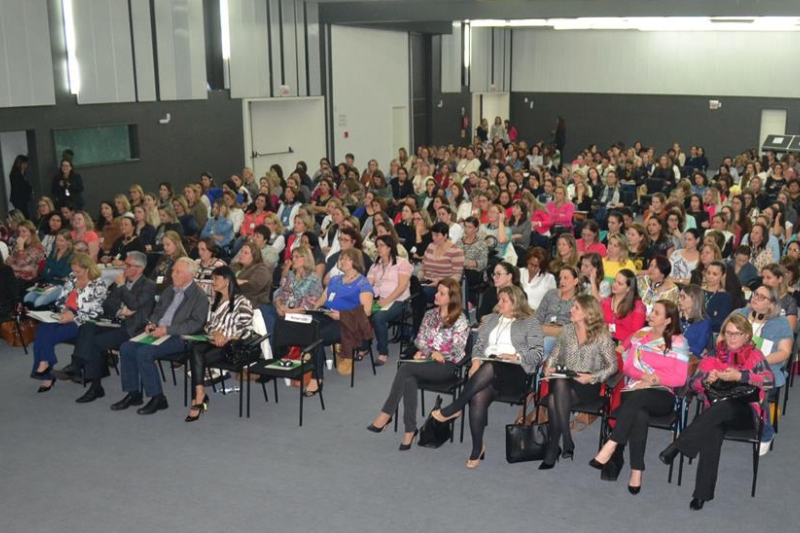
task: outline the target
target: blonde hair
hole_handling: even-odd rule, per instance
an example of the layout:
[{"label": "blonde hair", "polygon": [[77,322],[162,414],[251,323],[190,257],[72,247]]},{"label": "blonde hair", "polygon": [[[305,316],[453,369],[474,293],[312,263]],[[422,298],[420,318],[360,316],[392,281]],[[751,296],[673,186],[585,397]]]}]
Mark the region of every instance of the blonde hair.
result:
[{"label": "blonde hair", "polygon": [[176,232],[171,230],[165,232],[161,240],[168,239],[173,242],[176,247],[176,257],[184,257],[188,256],[188,255],[184,247],[180,235]]},{"label": "blonde hair", "polygon": [[623,264],[627,262],[629,258],[629,248],[627,238],[624,234],[620,233],[618,234],[614,234],[608,237],[608,244],[610,245],[612,241],[617,242],[618,246],[619,246],[621,251],[619,263]]},{"label": "blonde hair", "polygon": [[85,211],[78,211],[73,214],[73,218],[76,216],[80,216],[84,219],[86,227],[86,232],[91,231],[95,228],[94,222],[91,216]]},{"label": "blonde hair", "polygon": [[[498,301],[501,294],[506,294],[511,302],[513,309],[512,313],[514,318],[524,318],[533,316],[534,312],[530,307],[528,303],[528,299],[526,293],[519,287],[515,285],[512,285],[503,287],[498,290]],[[494,313],[499,313],[499,304],[494,309]]]},{"label": "blonde hair", "polygon": [[31,234],[30,238],[26,242],[24,248],[26,250],[32,247],[37,247],[42,245],[37,232],[37,229],[32,222],[24,219],[24,216],[22,221],[18,223],[17,231],[23,227],[27,229]]},{"label": "blonde hair", "polygon": [[82,269],[87,270],[88,276],[90,280],[95,280],[101,277],[101,273],[100,269],[90,256],[86,254],[78,252],[74,252],[70,261],[70,266],[77,266]]},{"label": "blonde hair", "polygon": [[593,295],[589,294],[580,294],[575,299],[575,303],[579,305],[585,314],[585,320],[587,335],[587,341],[591,342],[605,336],[611,336],[604,319],[603,312],[599,303]]},{"label": "blonde hair", "polygon": [[124,208],[123,213],[131,211],[131,205],[129,200],[127,196],[123,194],[118,194],[114,196],[115,208],[117,200],[122,203]]},{"label": "blonde hair", "polygon": [[315,264],[314,258],[312,253],[310,249],[305,246],[301,245],[291,251],[293,256],[296,254],[304,259],[305,263],[304,270],[306,275],[314,272]]}]

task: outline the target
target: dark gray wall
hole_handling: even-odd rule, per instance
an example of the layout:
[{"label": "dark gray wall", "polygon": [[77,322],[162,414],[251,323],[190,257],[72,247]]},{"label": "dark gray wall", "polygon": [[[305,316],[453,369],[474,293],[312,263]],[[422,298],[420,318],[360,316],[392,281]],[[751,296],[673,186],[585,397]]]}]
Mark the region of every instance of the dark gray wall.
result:
[{"label": "dark gray wall", "polygon": [[[81,168],[76,169],[84,177],[86,206],[94,216],[100,201],[112,197],[114,193],[127,192],[129,184],[139,183],[148,191],[156,191],[158,182],[169,181],[180,187],[190,181],[196,181],[202,171],[209,171],[216,176],[222,177],[241,170],[244,150],[241,100],[231,100],[227,92],[210,92],[208,101],[191,101],[90,105],[77,105],[71,95],[59,94],[57,106],[50,107],[0,109],[0,131],[33,130],[36,142],[35,159],[32,165],[35,193],[50,195],[50,182],[57,166],[52,130],[57,128],[126,123],[137,124],[140,160],[127,163]],[[168,112],[171,116],[171,123],[164,125],[158,123]]]},{"label": "dark gray wall", "polygon": [[460,93],[442,93],[441,88],[441,37],[435,35],[432,39],[431,92],[432,97],[431,128],[431,136],[430,143],[436,145],[459,144],[471,141],[476,125],[471,123],[465,137],[461,137],[461,115],[463,107],[468,117],[471,113],[472,97],[468,87],[462,85]]},{"label": "dark gray wall", "polygon": [[413,114],[412,118],[413,130],[413,145],[429,144],[431,133],[430,129],[431,123],[430,117],[431,99],[431,36],[418,33],[409,33],[410,44],[411,82],[411,94]]},{"label": "dark gray wall", "polygon": [[[737,154],[744,150],[758,146],[762,109],[784,109],[788,111],[787,133],[800,133],[800,99],[757,98],[737,97],[587,94],[530,93],[511,93],[511,119],[518,129],[520,139],[549,142],[558,116],[563,115],[566,121],[566,154],[568,158],[592,143],[602,148],[620,140],[629,145],[638,140],[646,145],[655,147],[657,153],[665,152],[675,142],[679,142],[686,152],[692,144],[704,146],[711,165],[718,165],[724,156]],[[713,111],[709,109],[709,99],[719,99],[723,107]]]},{"label": "dark gray wall", "polygon": [[[52,130],[58,128],[128,123],[137,125],[140,160],[134,162],[77,169],[84,178],[86,207],[95,216],[101,200],[110,198],[114,193],[127,192],[129,184],[139,183],[148,191],[156,191],[158,182],[169,181],[178,187],[197,179],[203,170],[222,177],[241,170],[244,153],[243,124],[241,100],[232,100],[227,91],[213,91],[208,94],[208,100],[165,102],[90,105],[78,105],[75,96],[68,92],[65,44],[60,0],[48,0],[56,94],[56,106],[0,109],[0,131],[32,131],[35,144],[29,139],[31,162],[29,171],[36,194],[50,195],[50,183],[57,167]],[[162,126],[158,120],[171,113],[171,123]]]}]

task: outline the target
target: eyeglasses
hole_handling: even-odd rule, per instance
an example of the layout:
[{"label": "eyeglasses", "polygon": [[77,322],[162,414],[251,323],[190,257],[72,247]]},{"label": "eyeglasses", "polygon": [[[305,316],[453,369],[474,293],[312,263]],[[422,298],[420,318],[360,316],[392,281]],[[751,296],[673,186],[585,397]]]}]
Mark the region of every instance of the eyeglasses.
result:
[{"label": "eyeglasses", "polygon": [[727,331],[723,332],[724,337],[733,338],[741,338],[741,337],[746,335],[746,333],[737,331]]},{"label": "eyeglasses", "polygon": [[754,292],[752,296],[752,300],[757,301],[762,301],[766,300],[772,302],[772,299],[769,297],[757,292]]}]

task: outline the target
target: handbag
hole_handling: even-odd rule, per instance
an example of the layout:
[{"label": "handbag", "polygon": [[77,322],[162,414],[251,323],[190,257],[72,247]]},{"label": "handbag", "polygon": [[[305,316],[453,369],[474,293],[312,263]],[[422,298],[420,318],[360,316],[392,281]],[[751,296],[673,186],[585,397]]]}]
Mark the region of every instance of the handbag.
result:
[{"label": "handbag", "polygon": [[549,424],[538,422],[538,410],[535,405],[536,416],[530,425],[525,423],[528,400],[527,396],[523,409],[522,423],[506,424],[506,461],[511,464],[522,462],[544,460],[549,439]]},{"label": "handbag", "polygon": [[724,381],[718,378],[715,382],[705,386],[706,396],[711,403],[715,403],[721,401],[737,401],[745,403],[759,402],[759,390],[757,386],[736,382]]},{"label": "handbag", "polygon": [[261,343],[267,336],[260,337],[252,335],[244,339],[234,339],[225,344],[222,348],[222,355],[225,362],[233,366],[247,366],[253,363],[262,356]]},{"label": "handbag", "polygon": [[[439,422],[429,413],[428,417],[420,429],[418,442],[419,446],[430,448],[438,448],[450,439],[452,435],[453,427],[452,421],[444,422]],[[441,396],[437,395],[436,401],[432,412],[441,408],[442,400]]]}]

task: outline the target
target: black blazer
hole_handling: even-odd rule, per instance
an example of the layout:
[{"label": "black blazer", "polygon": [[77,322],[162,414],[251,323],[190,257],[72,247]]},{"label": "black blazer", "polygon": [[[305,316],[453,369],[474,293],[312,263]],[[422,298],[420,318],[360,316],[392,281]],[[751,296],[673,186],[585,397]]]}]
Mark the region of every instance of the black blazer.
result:
[{"label": "black blazer", "polygon": [[84,205],[83,190],[84,192],[84,184],[81,175],[73,172],[70,178],[66,182],[65,186],[60,185],[63,178],[61,173],[56,174],[53,178],[52,182],[51,191],[58,207],[71,203],[78,209],[83,209]]},{"label": "black blazer", "polygon": [[115,317],[123,304],[129,309],[136,312],[124,320],[122,324],[129,337],[134,336],[144,329],[155,303],[155,282],[142,275],[133,284],[129,290],[125,284],[120,286],[115,283],[112,283],[103,306],[104,314],[111,318]]}]

